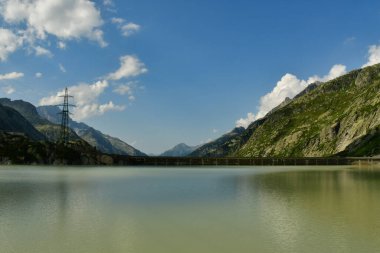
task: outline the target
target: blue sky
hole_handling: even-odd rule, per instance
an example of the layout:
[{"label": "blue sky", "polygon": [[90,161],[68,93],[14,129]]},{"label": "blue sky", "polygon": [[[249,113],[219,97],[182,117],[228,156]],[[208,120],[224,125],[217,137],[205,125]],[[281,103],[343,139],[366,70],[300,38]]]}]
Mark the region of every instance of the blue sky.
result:
[{"label": "blue sky", "polygon": [[1,23],[0,34],[0,96],[26,100],[36,104],[53,104],[57,102],[56,95],[68,85],[75,98],[77,106],[74,117],[106,133],[120,138],[147,153],[159,153],[181,142],[191,145],[197,145],[216,138],[234,128],[236,124],[244,126],[263,115],[287,96],[292,97],[313,81],[326,81],[356,68],[380,62],[380,1],[288,1],[272,0],[264,1],[232,0],[130,0],[126,1],[108,0],[89,1],[85,0],[0,0]]}]

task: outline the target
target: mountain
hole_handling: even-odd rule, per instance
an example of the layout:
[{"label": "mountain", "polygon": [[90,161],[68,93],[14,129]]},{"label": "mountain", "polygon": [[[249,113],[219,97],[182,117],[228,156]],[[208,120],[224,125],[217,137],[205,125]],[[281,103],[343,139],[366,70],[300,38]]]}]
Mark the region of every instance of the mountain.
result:
[{"label": "mountain", "polygon": [[5,106],[0,104],[0,132],[6,132],[18,135],[25,135],[31,139],[39,141],[40,140],[44,140],[45,136],[35,129],[35,127],[17,111],[12,108]]},{"label": "mountain", "polygon": [[12,100],[8,98],[0,98],[0,103],[1,105],[13,108],[26,118],[30,123],[34,125],[45,124],[49,124],[50,122],[39,115],[35,106],[28,102],[26,102],[22,100]]},{"label": "mountain", "polygon": [[202,146],[198,148],[190,154],[189,155],[189,156],[194,157],[220,157],[227,156],[231,151],[237,149],[235,148],[240,146],[239,145],[242,136],[245,130],[243,127],[239,127],[234,129],[230,132],[217,139]]},{"label": "mountain", "polygon": [[[107,135],[89,126],[84,123],[80,123],[75,121],[70,118],[69,123],[70,128],[73,129],[76,134],[91,145],[95,147],[103,153],[124,155],[137,156],[147,156],[144,153],[134,148],[130,145],[117,138]],[[59,116],[60,109],[56,106],[41,106],[37,108],[37,110],[40,116],[54,123],[59,124],[61,120]]]},{"label": "mountain", "polygon": [[323,83],[318,82],[311,84],[304,90],[292,99],[288,98],[264,117],[254,122],[246,129],[235,129],[231,132],[195,150],[190,156],[215,157],[229,156],[234,157],[309,157],[332,156],[373,156],[380,155],[380,99],[378,95],[380,91],[380,64],[353,71],[336,79]]},{"label": "mountain", "polygon": [[[36,107],[30,103],[22,100],[12,100],[8,98],[0,98],[0,104],[8,107],[12,108],[18,112],[28,121],[41,133],[50,141],[55,142],[59,139],[60,129],[60,124],[55,124],[45,118],[41,117],[38,112]],[[71,130],[70,133],[70,140],[80,140],[80,138],[75,132]]]},{"label": "mountain", "polygon": [[263,123],[254,130],[246,142],[236,151],[232,151],[228,154],[243,157],[308,157],[342,155],[348,156],[352,155],[365,156],[380,154],[379,146],[380,142],[380,99],[378,95],[380,91],[380,63],[363,69],[355,70],[345,75],[325,83],[318,84],[297,96],[284,106],[262,119]]},{"label": "mountain", "polygon": [[181,143],[170,149],[161,154],[160,156],[167,157],[183,157],[188,155],[194,151],[198,146],[189,146],[183,143]]}]

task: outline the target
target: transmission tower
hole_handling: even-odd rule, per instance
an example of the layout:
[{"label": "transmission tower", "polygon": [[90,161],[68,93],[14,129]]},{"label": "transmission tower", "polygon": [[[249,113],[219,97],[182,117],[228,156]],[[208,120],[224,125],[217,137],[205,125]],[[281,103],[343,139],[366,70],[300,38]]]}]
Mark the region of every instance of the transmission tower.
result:
[{"label": "transmission tower", "polygon": [[68,90],[66,86],[65,90],[65,94],[63,96],[59,96],[64,98],[64,103],[58,106],[62,106],[62,111],[58,114],[62,115],[61,122],[61,126],[60,133],[59,142],[64,144],[66,146],[69,141],[70,130],[69,127],[69,117],[70,113],[69,111],[69,107],[73,107],[75,105],[69,104],[69,98],[73,98],[73,96],[71,96],[68,94]]}]

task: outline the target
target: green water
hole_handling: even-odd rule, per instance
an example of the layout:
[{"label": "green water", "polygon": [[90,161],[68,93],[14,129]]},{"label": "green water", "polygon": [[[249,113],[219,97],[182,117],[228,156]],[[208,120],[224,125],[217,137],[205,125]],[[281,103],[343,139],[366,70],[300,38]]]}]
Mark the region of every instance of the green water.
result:
[{"label": "green water", "polygon": [[44,253],[77,252],[106,253],[119,252],[170,253],[195,252],[199,253],[294,252],[380,252],[380,170],[339,167],[288,167],[214,168],[175,168],[171,169],[153,168],[72,168],[40,167],[0,167],[0,253]]}]

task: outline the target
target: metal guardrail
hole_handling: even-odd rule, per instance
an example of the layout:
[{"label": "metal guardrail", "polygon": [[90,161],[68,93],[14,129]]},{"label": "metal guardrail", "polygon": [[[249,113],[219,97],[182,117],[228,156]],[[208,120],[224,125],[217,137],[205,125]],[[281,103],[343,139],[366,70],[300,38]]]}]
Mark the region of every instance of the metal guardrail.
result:
[{"label": "metal guardrail", "polygon": [[232,158],[209,158],[187,157],[136,157],[118,156],[114,158],[114,164],[117,165],[150,166],[281,166],[279,165],[288,166],[293,166],[297,165],[302,166],[334,165],[373,164],[380,164],[380,158],[354,158],[328,157],[292,158]]}]

